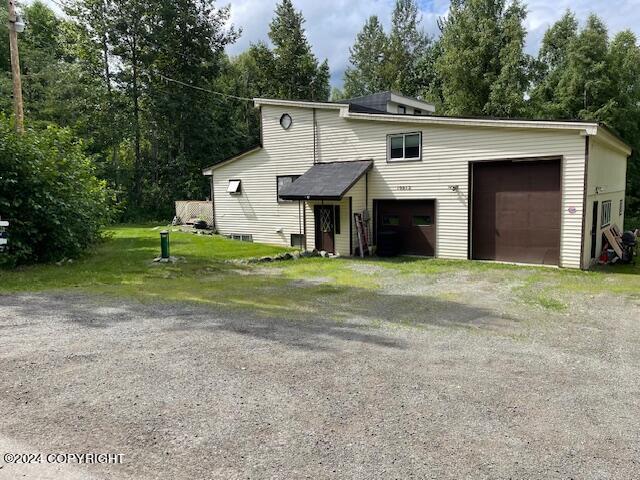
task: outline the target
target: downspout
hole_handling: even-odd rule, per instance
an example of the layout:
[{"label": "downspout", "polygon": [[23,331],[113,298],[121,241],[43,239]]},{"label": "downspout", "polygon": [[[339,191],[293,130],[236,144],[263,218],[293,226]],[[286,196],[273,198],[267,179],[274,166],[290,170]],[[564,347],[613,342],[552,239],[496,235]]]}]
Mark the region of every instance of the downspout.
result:
[{"label": "downspout", "polygon": [[315,165],[317,162],[317,152],[316,154],[317,146],[317,131],[316,112],[316,108],[312,108],[313,116],[313,129],[312,127],[313,133],[313,164]]}]

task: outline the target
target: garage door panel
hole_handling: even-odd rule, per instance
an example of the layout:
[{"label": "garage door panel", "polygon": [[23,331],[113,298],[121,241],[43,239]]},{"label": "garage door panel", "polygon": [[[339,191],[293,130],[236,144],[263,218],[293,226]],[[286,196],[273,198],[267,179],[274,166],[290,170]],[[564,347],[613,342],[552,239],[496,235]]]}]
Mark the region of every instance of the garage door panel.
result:
[{"label": "garage door panel", "polygon": [[[397,232],[398,251],[403,254],[433,256],[435,252],[436,233],[435,202],[431,200],[386,200],[377,202],[378,232],[387,231]],[[397,225],[390,225],[389,219],[393,219]]]},{"label": "garage door panel", "polygon": [[559,264],[561,212],[561,188],[560,161],[532,161],[530,162],[499,162],[477,163],[473,167],[472,256],[476,259],[548,264]]}]

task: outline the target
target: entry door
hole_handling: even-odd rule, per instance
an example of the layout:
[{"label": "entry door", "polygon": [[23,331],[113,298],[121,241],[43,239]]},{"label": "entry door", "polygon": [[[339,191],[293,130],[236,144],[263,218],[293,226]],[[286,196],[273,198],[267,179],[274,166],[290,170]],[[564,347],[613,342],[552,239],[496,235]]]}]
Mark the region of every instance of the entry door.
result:
[{"label": "entry door", "polygon": [[315,229],[316,249],[326,251],[330,253],[335,253],[335,210],[333,205],[316,205],[314,209],[315,223]]},{"label": "entry door", "polygon": [[598,220],[599,202],[594,200],[592,208],[592,218],[591,241],[591,257],[592,259],[596,258],[597,254],[597,240],[598,224]]}]

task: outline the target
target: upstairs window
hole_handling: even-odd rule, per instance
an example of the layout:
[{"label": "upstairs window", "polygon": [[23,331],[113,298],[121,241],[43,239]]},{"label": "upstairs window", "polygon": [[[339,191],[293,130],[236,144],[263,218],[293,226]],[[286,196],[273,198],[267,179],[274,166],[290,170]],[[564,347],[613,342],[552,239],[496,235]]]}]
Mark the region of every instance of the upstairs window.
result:
[{"label": "upstairs window", "polygon": [[290,184],[300,177],[300,175],[290,175],[286,176],[276,176],[277,182],[277,201],[280,202],[293,202],[289,200],[283,200],[279,197],[281,189]]},{"label": "upstairs window", "polygon": [[416,161],[421,159],[421,133],[411,133],[407,134],[390,135],[388,142],[388,161]]},{"label": "upstairs window", "polygon": [[610,200],[608,201],[603,201],[602,205],[601,216],[601,228],[603,228],[610,225],[611,219],[611,202]]},{"label": "upstairs window", "polygon": [[238,195],[242,193],[241,182],[241,180],[235,179],[231,180],[229,180],[227,191],[228,193],[234,195],[232,194]]},{"label": "upstairs window", "polygon": [[398,113],[401,114],[406,114],[406,107],[401,105],[399,106],[398,107]]},{"label": "upstairs window", "polygon": [[414,115],[422,115],[422,111],[418,109],[414,109]]}]

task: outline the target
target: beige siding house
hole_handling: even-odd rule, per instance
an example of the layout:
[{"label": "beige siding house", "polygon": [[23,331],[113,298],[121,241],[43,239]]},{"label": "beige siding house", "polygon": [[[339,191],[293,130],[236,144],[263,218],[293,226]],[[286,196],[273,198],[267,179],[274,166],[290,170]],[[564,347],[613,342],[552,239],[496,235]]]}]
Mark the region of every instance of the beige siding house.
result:
[{"label": "beige siding house", "polygon": [[571,268],[588,268],[602,247],[600,230],[610,223],[623,224],[626,169],[630,148],[601,124],[594,123],[435,117],[431,104],[389,93],[338,103],[325,103],[260,99],[254,100],[261,113],[262,146],[204,170],[204,175],[211,175],[216,227],[219,233],[257,242],[322,249],[341,255],[353,255],[359,248],[354,215],[363,212],[371,242],[381,251],[456,259],[474,259],[555,265]]}]

